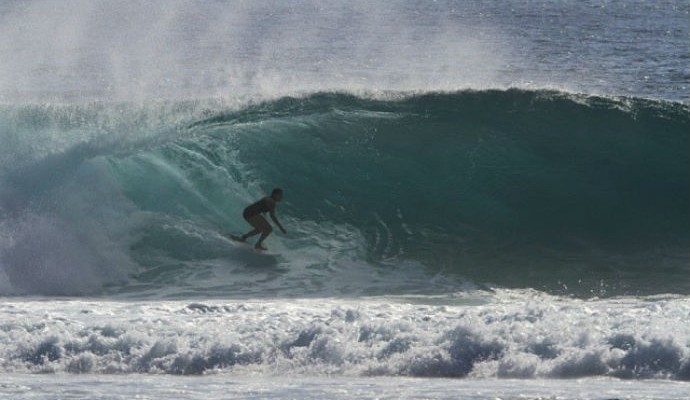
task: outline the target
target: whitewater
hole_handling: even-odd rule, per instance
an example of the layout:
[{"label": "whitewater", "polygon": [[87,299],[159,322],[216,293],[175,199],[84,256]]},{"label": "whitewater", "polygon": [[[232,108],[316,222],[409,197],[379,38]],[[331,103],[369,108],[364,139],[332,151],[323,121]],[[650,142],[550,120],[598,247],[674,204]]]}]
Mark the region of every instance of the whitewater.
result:
[{"label": "whitewater", "polygon": [[[509,2],[215,2],[182,1],[138,3],[91,1],[0,2],[0,398],[441,398],[686,399],[690,388],[690,58],[687,2]],[[267,255],[232,244],[227,235],[248,231],[242,208],[279,186],[286,192],[277,212],[289,234],[272,233]]]}]

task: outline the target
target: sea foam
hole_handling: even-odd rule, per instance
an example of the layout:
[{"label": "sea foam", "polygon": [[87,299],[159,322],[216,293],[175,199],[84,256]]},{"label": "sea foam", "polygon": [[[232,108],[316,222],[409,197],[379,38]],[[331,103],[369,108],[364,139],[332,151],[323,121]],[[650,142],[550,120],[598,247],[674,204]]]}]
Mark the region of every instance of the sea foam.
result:
[{"label": "sea foam", "polygon": [[[188,303],[179,301],[149,303],[102,301],[5,301],[1,307],[0,352],[3,372],[138,373],[195,375],[213,373],[328,376],[405,376],[428,377],[572,378],[605,376],[626,379],[657,378],[690,381],[690,329],[683,323],[690,311],[687,299],[671,297],[651,299],[568,300],[528,291],[503,291],[490,298],[466,294],[444,299],[418,298],[416,306],[405,299],[368,298],[357,301],[320,299]],[[484,305],[461,305],[482,300]]]}]

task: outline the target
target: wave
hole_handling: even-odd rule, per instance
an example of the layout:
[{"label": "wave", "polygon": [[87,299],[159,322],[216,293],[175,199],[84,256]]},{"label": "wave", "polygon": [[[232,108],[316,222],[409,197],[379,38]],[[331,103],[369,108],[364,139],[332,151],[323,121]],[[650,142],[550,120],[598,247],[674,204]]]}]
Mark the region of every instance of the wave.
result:
[{"label": "wave", "polygon": [[[597,295],[690,292],[689,236],[690,204],[689,149],[690,107],[679,103],[631,98],[607,98],[548,91],[500,90],[447,93],[393,94],[378,99],[339,93],[321,93],[262,102],[230,111],[217,103],[188,102],[155,107],[114,106],[11,106],[0,114],[10,128],[2,140],[9,144],[2,154],[0,289],[7,293],[51,293],[74,294],[106,290],[129,293],[152,288],[178,294],[207,293],[212,286],[224,293],[273,293],[280,288],[298,293],[333,290],[342,295],[358,290],[417,292],[444,289],[449,279],[493,287],[528,287],[558,293]],[[271,237],[268,243],[282,256],[256,269],[256,260],[228,244],[220,234],[245,231],[241,208],[276,185],[285,188],[286,198],[280,209],[291,235]],[[235,273],[218,278],[228,267]]]},{"label": "wave", "polygon": [[688,326],[676,322],[687,317],[688,301],[680,298],[625,299],[586,301],[550,297],[529,291],[504,297],[496,303],[467,306],[401,304],[390,298],[386,302],[315,300],[246,302],[137,302],[71,301],[2,303],[4,341],[0,342],[3,372],[197,375],[215,373],[281,376],[407,376],[422,377],[542,379],[551,378],[614,377],[624,379],[659,379],[690,380],[690,351]]}]

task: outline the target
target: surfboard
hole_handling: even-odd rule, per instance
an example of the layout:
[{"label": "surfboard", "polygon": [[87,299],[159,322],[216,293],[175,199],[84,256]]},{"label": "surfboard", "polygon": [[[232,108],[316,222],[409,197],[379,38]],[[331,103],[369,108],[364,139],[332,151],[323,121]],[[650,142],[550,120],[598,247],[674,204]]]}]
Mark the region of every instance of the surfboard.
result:
[{"label": "surfboard", "polygon": [[237,235],[225,234],[221,235],[225,241],[231,245],[231,250],[230,257],[236,262],[252,268],[273,268],[277,267],[281,259],[279,254],[268,251],[259,250],[255,249],[253,244],[241,241]]},{"label": "surfboard", "polygon": [[245,249],[250,250],[258,254],[265,255],[277,256],[277,254],[273,253],[268,250],[264,250],[256,249],[253,244],[248,243],[244,241],[238,235],[230,234],[227,236],[233,244],[237,246]]}]

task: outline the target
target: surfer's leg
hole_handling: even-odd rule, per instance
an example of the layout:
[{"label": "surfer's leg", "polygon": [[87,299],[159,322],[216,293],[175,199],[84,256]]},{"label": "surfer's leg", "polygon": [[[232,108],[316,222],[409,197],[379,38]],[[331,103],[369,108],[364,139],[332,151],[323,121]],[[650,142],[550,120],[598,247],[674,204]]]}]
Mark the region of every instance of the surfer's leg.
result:
[{"label": "surfer's leg", "polygon": [[254,229],[245,234],[241,236],[241,240],[243,241],[262,232],[263,228],[262,219],[264,223],[266,223],[265,219],[260,215],[256,215],[249,217],[245,217],[245,219]]},{"label": "surfer's leg", "polygon": [[259,226],[261,230],[261,235],[255,246],[255,248],[260,249],[265,249],[262,244],[265,239],[270,235],[272,231],[272,227],[271,226],[266,220],[263,216],[258,216],[260,219],[260,221],[257,221]]},{"label": "surfer's leg", "polygon": [[254,229],[241,236],[241,240],[244,241],[248,238],[249,238],[256,235],[260,233],[262,231],[259,229]]}]

